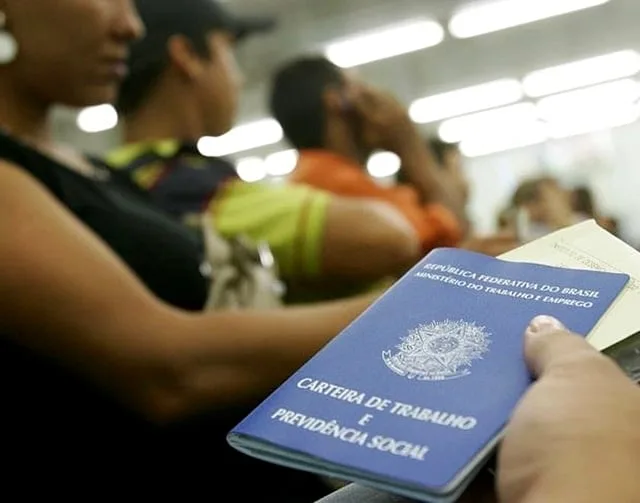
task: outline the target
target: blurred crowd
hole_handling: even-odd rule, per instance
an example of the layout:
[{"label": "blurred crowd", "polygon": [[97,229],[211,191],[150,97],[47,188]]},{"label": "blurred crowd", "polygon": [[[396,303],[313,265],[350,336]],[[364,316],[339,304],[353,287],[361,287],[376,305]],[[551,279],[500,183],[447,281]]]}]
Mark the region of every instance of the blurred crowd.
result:
[{"label": "blurred crowd", "polygon": [[592,191],[587,187],[582,186],[574,188],[564,187],[558,180],[551,177],[542,177],[524,181],[518,186],[511,199],[509,205],[498,214],[497,225],[499,229],[517,233],[523,241],[533,240],[555,231],[575,224],[585,220],[594,220],[602,227],[615,236],[619,236],[618,224],[616,219],[603,214],[599,211]]},{"label": "blurred crowd", "polygon": [[[616,236],[619,232],[616,219],[603,213],[588,187],[564,187],[552,178],[529,179],[517,188],[507,208],[497,216],[496,234],[480,234],[468,209],[472,191],[458,146],[427,137],[393,93],[345,72],[323,57],[304,54],[274,69],[267,104],[298,156],[296,169],[284,184],[242,182],[231,159],[201,155],[198,139],[224,135],[233,127],[241,98],[242,77],[233,51],[245,38],[276,29],[272,18],[235,18],[211,0],[32,0],[5,0],[0,3],[0,259],[5,269],[0,277],[0,371],[4,410],[0,424],[6,433],[4,448],[10,463],[8,483],[30,474],[58,485],[62,495],[75,491],[62,482],[70,477],[88,486],[131,490],[151,498],[173,492],[192,499],[229,483],[240,501],[263,498],[300,503],[315,501],[332,491],[328,481],[245,457],[225,445],[226,432],[432,249],[452,246],[497,257],[531,240],[586,219],[593,219]],[[124,121],[123,144],[99,159],[53,141],[48,126],[49,109],[59,104],[80,107],[113,102]],[[371,154],[390,151],[400,159],[401,169],[393,182],[382,185],[365,170]],[[618,386],[623,379],[593,358],[587,361]],[[625,403],[634,394],[622,386]]]}]

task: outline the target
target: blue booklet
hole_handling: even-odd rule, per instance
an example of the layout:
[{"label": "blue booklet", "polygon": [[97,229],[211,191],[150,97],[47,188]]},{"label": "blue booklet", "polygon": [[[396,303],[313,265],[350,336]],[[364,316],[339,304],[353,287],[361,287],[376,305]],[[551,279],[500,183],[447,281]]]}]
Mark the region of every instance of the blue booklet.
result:
[{"label": "blue booklet", "polygon": [[456,500],[489,458],[516,403],[532,382],[523,357],[523,334],[530,320],[539,314],[553,315],[578,334],[588,335],[630,279],[627,275],[508,262],[457,249],[438,249],[428,255],[347,328],[282,385],[227,436],[234,448],[267,461],[359,483],[427,502],[448,502]]}]

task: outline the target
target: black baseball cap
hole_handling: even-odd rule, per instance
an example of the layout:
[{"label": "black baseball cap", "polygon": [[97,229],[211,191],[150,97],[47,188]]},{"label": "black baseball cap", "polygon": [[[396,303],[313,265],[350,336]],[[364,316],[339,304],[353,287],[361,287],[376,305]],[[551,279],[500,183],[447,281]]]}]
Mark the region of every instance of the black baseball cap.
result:
[{"label": "black baseball cap", "polygon": [[182,34],[188,36],[198,36],[205,32],[218,30],[228,32],[239,41],[251,35],[271,31],[276,25],[275,18],[266,16],[235,16],[222,7],[219,1],[213,0],[135,0],[135,4],[146,29],[146,36],[131,46],[130,70],[135,73],[137,67],[144,66],[146,62],[162,57],[166,54],[168,41],[173,35]]}]

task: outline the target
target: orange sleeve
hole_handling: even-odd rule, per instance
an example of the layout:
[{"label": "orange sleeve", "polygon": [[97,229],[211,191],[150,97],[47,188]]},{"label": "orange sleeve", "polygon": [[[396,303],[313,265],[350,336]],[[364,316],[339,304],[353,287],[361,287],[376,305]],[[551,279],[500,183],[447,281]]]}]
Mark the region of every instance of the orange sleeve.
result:
[{"label": "orange sleeve", "polygon": [[416,191],[411,187],[404,185],[392,187],[382,187],[362,171],[353,169],[333,170],[329,173],[316,169],[307,169],[297,181],[310,184],[316,187],[338,195],[350,197],[369,198],[387,202],[400,211],[414,228],[420,239],[424,253],[438,247],[456,246],[462,237],[462,228],[455,215],[444,206],[437,204],[422,205]]},{"label": "orange sleeve", "polygon": [[394,206],[412,221],[416,219],[420,220],[422,211],[417,195],[413,189],[405,186],[383,187],[379,185],[364,172],[358,169],[341,169],[328,172],[315,168],[302,170],[302,173],[294,173],[293,181],[304,183],[340,196],[362,198],[369,198],[388,202]]},{"label": "orange sleeve", "polygon": [[454,213],[442,205],[436,204],[430,204],[423,207],[424,226],[420,234],[424,252],[427,252],[438,247],[454,247],[458,245],[463,237],[461,225]]},{"label": "orange sleeve", "polygon": [[350,197],[365,197],[379,199],[387,199],[389,195],[388,191],[393,189],[384,188],[379,186],[364,173],[357,169],[345,168],[327,171],[314,167],[313,169],[309,168],[302,170],[302,173],[294,173],[293,180],[301,183],[305,183],[338,195]]}]

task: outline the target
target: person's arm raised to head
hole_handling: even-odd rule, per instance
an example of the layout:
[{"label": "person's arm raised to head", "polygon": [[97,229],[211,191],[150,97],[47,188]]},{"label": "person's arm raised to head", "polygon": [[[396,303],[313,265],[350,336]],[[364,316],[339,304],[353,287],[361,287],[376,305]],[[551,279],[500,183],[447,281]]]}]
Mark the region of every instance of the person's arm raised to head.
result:
[{"label": "person's arm raised to head", "polygon": [[320,260],[322,274],[331,277],[345,277],[375,280],[390,276],[400,276],[420,259],[420,243],[416,232],[403,215],[390,204],[367,199],[332,197],[328,206]]},{"label": "person's arm raised to head", "polygon": [[108,247],[61,205],[36,181],[16,167],[0,162],[0,237],[0,263],[4,264],[0,282],[0,332],[10,334],[18,344],[52,358],[110,392],[124,403],[154,421],[170,421],[208,407],[261,396],[274,388],[348,324],[374,300],[373,296],[322,306],[261,312],[225,313],[186,313],[160,302],[111,251]]},{"label": "person's arm raised to head", "polygon": [[448,208],[459,219],[461,226],[466,226],[466,219],[464,199],[450,179],[444,175],[431,151],[424,142],[415,124],[411,119],[406,108],[391,94],[358,82],[352,91],[351,99],[368,126],[368,134],[374,134],[374,142],[378,148],[392,151],[400,157],[403,174],[406,181],[416,189],[424,203],[438,203]]}]

